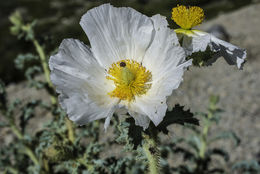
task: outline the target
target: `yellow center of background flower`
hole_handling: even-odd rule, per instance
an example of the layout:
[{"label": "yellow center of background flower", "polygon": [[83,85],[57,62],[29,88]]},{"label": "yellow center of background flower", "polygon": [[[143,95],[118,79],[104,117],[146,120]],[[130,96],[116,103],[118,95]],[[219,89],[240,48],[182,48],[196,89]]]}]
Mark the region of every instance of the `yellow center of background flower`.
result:
[{"label": "yellow center of background flower", "polygon": [[108,75],[109,74],[106,78],[110,80],[113,80],[116,87],[113,91],[108,93],[111,97],[116,97],[122,100],[126,100],[129,101],[133,100],[135,96],[139,96],[144,94],[151,88],[151,84],[152,76],[151,72],[149,71],[139,63],[133,60],[127,60],[129,59],[120,61],[117,62],[112,64],[112,65],[108,71]]},{"label": "yellow center of background flower", "polygon": [[188,7],[182,5],[178,5],[178,6],[172,9],[172,20],[174,20],[176,24],[180,26],[183,29],[187,29],[187,30],[192,28],[202,23],[202,22],[204,18],[204,12],[202,8],[196,6]]}]

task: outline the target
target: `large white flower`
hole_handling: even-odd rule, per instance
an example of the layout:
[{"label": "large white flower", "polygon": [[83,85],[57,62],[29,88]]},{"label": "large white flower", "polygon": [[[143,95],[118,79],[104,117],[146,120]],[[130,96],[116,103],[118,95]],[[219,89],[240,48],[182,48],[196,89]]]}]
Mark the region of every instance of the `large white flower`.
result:
[{"label": "large white flower", "polygon": [[165,115],[167,108],[166,101],[167,97],[171,95],[172,91],[177,88],[182,80],[183,73],[186,67],[191,65],[191,61],[185,61],[185,52],[179,45],[178,39],[174,31],[169,29],[166,19],[160,15],[156,15],[150,18],[138,12],[131,8],[116,8],[108,4],[105,4],[88,11],[81,19],[80,24],[87,35],[91,45],[91,49],[78,40],[70,39],[64,39],[60,46],[58,53],[50,58],[51,79],[54,84],[59,95],[59,100],[62,107],[67,113],[70,119],[81,125],[82,125],[97,119],[106,118],[105,125],[105,129],[107,128],[113,113],[123,109],[131,115],[135,120],[136,124],[147,128],[151,119],[156,126],[160,123]]},{"label": "large white flower", "polygon": [[204,52],[208,48],[215,53],[212,58],[210,58],[207,62],[209,65],[216,61],[219,57],[223,56],[227,63],[231,65],[236,65],[240,69],[245,61],[246,55],[246,51],[236,46],[222,40],[221,40],[210,34],[202,31],[191,29],[202,22],[204,18],[204,13],[202,9],[196,6],[190,7],[180,6],[174,7],[172,13],[172,18],[181,28],[175,30],[179,39],[181,42],[183,48],[185,48],[186,55],[190,55],[193,53],[200,52],[198,51]]}]

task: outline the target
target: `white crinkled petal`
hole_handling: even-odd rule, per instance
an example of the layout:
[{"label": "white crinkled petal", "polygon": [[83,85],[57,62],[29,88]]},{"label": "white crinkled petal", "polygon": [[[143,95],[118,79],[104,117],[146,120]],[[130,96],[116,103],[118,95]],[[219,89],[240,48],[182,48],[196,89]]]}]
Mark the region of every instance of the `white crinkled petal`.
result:
[{"label": "white crinkled petal", "polygon": [[216,56],[213,60],[218,58],[221,56],[223,56],[227,62],[228,64],[233,65],[238,65],[236,66],[240,69],[242,69],[242,66],[245,61],[246,56],[247,54],[245,50],[246,49],[242,49],[234,45],[219,39],[212,35],[211,36],[211,46],[214,51],[218,51],[218,53],[214,56]]},{"label": "white crinkled petal", "polygon": [[67,113],[70,119],[81,125],[97,119],[104,118],[110,116],[112,107],[113,109],[116,101],[108,97],[107,92],[111,90],[114,87],[105,80],[105,70],[101,67],[93,56],[91,50],[84,44],[77,40],[67,39],[62,42],[60,46],[59,51],[55,56],[51,56],[49,64],[51,71],[51,79],[53,83],[56,87],[57,92],[60,93],[59,98],[60,103],[62,107]]},{"label": "white crinkled petal", "polygon": [[174,31],[167,28],[168,24],[165,18],[159,15],[151,17],[154,23],[155,29],[155,35],[153,41],[147,51],[145,55],[142,63],[152,74],[152,86],[145,95],[136,98],[134,102],[129,106],[129,110],[136,110],[139,114],[146,115],[151,119],[156,126],[162,121],[167,109],[166,100],[167,96],[171,95],[172,91],[178,87],[182,80],[182,78],[185,68],[191,65],[192,61],[185,61],[185,53],[183,49],[179,46],[178,39]]},{"label": "white crinkled petal", "polygon": [[[103,118],[108,118],[110,119],[113,114],[114,110],[113,106],[117,103],[114,103],[107,108],[103,108],[99,106],[91,100],[85,96],[82,96],[77,93],[67,96],[62,93],[59,97],[59,101],[63,109],[65,110],[69,117],[69,119],[75,122],[80,125],[83,125],[90,122]],[[104,124],[105,130],[109,124],[109,121],[105,126]]]},{"label": "white crinkled petal", "polygon": [[143,127],[143,130],[147,129],[149,127],[149,123],[150,123],[149,117],[148,117],[145,115],[139,114],[141,113],[133,112],[129,111],[129,114],[134,118],[135,122],[136,125],[139,126]]},{"label": "white crinkled petal", "polygon": [[182,46],[184,49],[187,56],[189,56],[193,53],[201,51],[205,51],[210,44],[211,40],[210,35],[204,32],[195,32],[193,31],[188,34],[187,35],[183,33],[177,33],[178,39],[182,41]]},{"label": "white crinkled petal", "polygon": [[92,9],[87,12],[81,19],[80,23],[82,27],[86,33],[89,39],[93,53],[96,58],[101,65],[106,68],[109,68],[111,64],[120,60],[125,59],[134,59],[138,61],[142,60],[146,50],[148,47],[153,37],[153,26],[152,22],[150,18],[142,14],[131,8],[118,8],[114,7],[109,4],[105,4],[98,7]]},{"label": "white crinkled petal", "polygon": [[123,116],[126,116],[128,112],[128,111],[124,106],[120,106],[120,104],[115,112],[115,115],[116,113],[119,117]]},{"label": "white crinkled petal", "polygon": [[[238,69],[242,68],[242,66],[245,60],[246,56],[246,52],[245,50],[238,47],[229,43],[219,39],[212,35],[208,33],[196,30],[193,30],[194,35],[188,35],[190,36],[183,35],[182,38],[182,45],[187,55],[191,55],[191,54],[196,52],[203,51],[202,52],[206,50],[209,45],[210,50],[217,53],[213,56],[213,58],[208,61],[208,64],[211,64],[215,62],[219,57],[223,56],[229,65],[237,65]],[[183,34],[178,34],[181,35]]]},{"label": "white crinkled petal", "polygon": [[189,37],[181,34],[177,34],[180,39],[182,42],[182,46],[184,49],[187,56],[190,56],[193,52],[193,50],[192,37]]},{"label": "white crinkled petal", "polygon": [[105,118],[104,129],[106,133],[108,126],[109,128],[110,121],[113,115],[113,114],[116,110],[116,106],[112,107],[111,109],[109,109],[107,113],[108,113],[106,119]]},{"label": "white crinkled petal", "polygon": [[175,90],[174,90],[171,95],[167,98],[167,101],[168,111],[172,111],[175,106],[176,105],[180,102],[179,101],[180,96],[183,96],[184,95],[183,91],[182,91],[179,89]]},{"label": "white crinkled petal", "polygon": [[[130,108],[129,109],[129,110],[133,110],[140,114],[141,115],[147,115],[152,122],[157,126],[163,119],[165,115],[167,109],[166,100],[166,96],[157,96],[159,97],[153,96],[154,97],[148,96],[142,96],[144,97],[140,97],[136,98],[136,101],[132,103]],[[139,120],[135,121],[138,122]],[[145,128],[144,125],[143,128]]]},{"label": "white crinkled petal", "polygon": [[152,86],[145,95],[138,97],[136,97],[135,102],[131,103],[129,110],[134,110],[139,113],[145,115],[147,115],[153,122],[156,126],[162,121],[165,115],[167,109],[167,105],[166,100],[168,96],[170,96],[173,90],[178,88],[183,79],[183,74],[185,69],[192,64],[191,60],[188,61],[180,65],[176,68],[173,67],[174,71],[170,71],[164,76],[162,76],[161,80],[157,81],[156,83],[152,83]]},{"label": "white crinkled petal", "polygon": [[155,32],[155,35],[150,46],[147,50],[143,60],[142,65],[152,72],[152,76],[154,81],[158,77],[160,78],[165,71],[170,68],[175,67],[179,64],[183,62],[184,62],[185,58],[184,50],[180,47],[178,39],[175,32],[172,30],[168,28],[168,23],[166,19],[167,18],[160,15],[156,15],[151,18],[153,20]]},{"label": "white crinkled petal", "polygon": [[183,47],[187,48],[186,47],[186,43],[188,46],[189,42],[188,44],[189,41],[187,40],[191,40],[190,46],[188,50],[186,50],[186,54],[187,52],[189,56],[190,55],[195,52],[203,51],[207,51],[206,50],[209,45],[211,41],[211,37],[208,35],[195,35],[195,36],[191,38],[192,37],[184,37],[183,42]]}]

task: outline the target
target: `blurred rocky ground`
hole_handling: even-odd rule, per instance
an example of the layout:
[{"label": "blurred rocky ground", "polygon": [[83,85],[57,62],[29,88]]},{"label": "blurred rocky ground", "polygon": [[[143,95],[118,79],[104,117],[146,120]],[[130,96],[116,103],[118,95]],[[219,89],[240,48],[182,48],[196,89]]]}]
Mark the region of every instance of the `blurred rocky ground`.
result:
[{"label": "blurred rocky ground", "polygon": [[[227,168],[236,161],[248,159],[256,159],[260,162],[260,140],[259,136],[260,130],[260,77],[260,30],[260,4],[253,4],[230,13],[222,14],[215,18],[204,23],[199,27],[205,30],[216,24],[221,25],[226,29],[230,36],[230,42],[246,49],[248,53],[248,58],[243,70],[239,70],[234,66],[229,66],[221,57],[212,67],[202,68],[198,68],[194,67],[185,73],[184,80],[180,88],[176,93],[176,102],[180,103],[193,111],[205,111],[208,104],[208,97],[212,94],[220,96],[220,106],[224,111],[221,122],[218,127],[214,127],[212,133],[223,130],[233,130],[240,137],[242,141],[239,147],[235,148],[234,144],[224,141],[220,142],[213,146],[222,147],[229,152],[231,156],[230,162],[226,164]],[[49,100],[48,96],[45,92],[27,88],[27,83],[23,82],[19,84],[8,85],[7,91],[11,100],[19,98],[25,101],[33,99],[42,99],[48,102]],[[33,133],[42,128],[42,124],[48,119],[48,112],[39,110],[36,118],[30,122]],[[13,139],[10,135],[10,130],[2,128],[0,136],[0,142],[7,144]],[[180,126],[176,125],[171,127],[170,137],[175,136],[183,136],[186,134]],[[110,148],[109,154],[113,155],[113,149],[118,152],[118,148]],[[108,138],[107,134],[103,134],[103,142]]]}]

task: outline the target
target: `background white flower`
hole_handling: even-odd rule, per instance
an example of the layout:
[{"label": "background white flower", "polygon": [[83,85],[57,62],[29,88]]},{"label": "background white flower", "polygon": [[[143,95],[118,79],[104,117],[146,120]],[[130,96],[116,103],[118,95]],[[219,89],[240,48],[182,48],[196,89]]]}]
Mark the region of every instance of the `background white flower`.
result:
[{"label": "background white flower", "polygon": [[185,52],[179,45],[178,39],[174,31],[169,29],[166,19],[160,15],[156,15],[150,18],[138,12],[131,8],[116,8],[108,4],[105,4],[92,9],[82,16],[80,23],[87,35],[91,45],[91,49],[78,40],[70,39],[65,39],[61,44],[58,53],[50,58],[51,79],[54,84],[59,95],[59,100],[62,107],[68,114],[69,118],[79,124],[82,125],[97,119],[106,118],[105,125],[105,130],[108,126],[112,115],[119,110],[121,114],[127,112],[135,119],[136,123],[146,129],[151,119],[156,126],[160,123],[165,115],[167,108],[166,101],[167,97],[171,95],[172,91],[177,88],[182,80],[183,73],[186,67],[191,65],[191,61],[185,61]]},{"label": "background white flower", "polygon": [[194,6],[192,7],[178,6],[173,9],[172,14],[172,18],[181,28],[175,30],[182,45],[185,51],[188,56],[199,51],[204,52],[208,47],[212,51],[216,53],[212,58],[207,61],[207,64],[210,65],[214,62],[220,57],[223,56],[229,65],[237,65],[238,68],[241,69],[247,55],[245,49],[242,49],[225,41],[221,40],[210,34],[205,32],[193,29],[193,27],[198,25],[203,22],[204,17],[204,13],[202,9],[198,7]]}]

